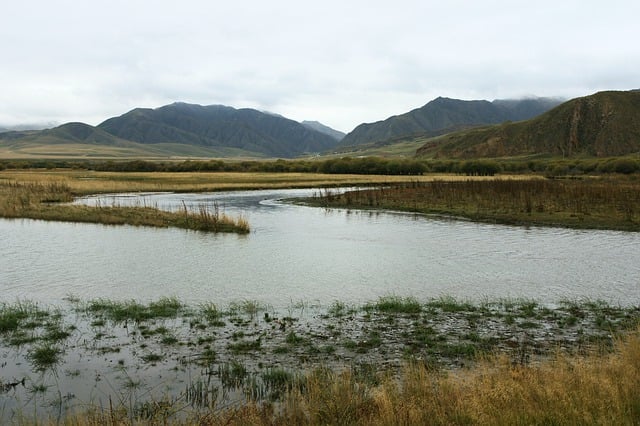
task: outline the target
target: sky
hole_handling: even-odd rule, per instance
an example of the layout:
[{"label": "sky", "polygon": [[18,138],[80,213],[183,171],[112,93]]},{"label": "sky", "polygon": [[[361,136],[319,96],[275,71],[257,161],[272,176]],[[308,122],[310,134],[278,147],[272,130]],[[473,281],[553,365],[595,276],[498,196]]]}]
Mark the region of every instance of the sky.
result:
[{"label": "sky", "polygon": [[306,1],[130,0],[4,0],[0,13],[0,126],[30,123],[60,123],[79,121],[94,125],[137,107],[154,108],[177,101],[207,105],[217,104],[268,111],[299,121],[316,120],[347,133],[361,123],[378,121],[417,108],[440,96],[461,99],[496,99],[544,96],[571,98],[606,90],[640,89],[640,3],[636,0],[583,1],[455,0],[439,1],[377,0]]}]

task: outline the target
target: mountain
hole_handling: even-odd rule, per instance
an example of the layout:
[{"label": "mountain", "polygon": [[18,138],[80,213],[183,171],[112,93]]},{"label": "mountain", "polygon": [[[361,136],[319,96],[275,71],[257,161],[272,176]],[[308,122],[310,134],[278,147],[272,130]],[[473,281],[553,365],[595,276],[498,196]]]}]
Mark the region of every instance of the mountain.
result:
[{"label": "mountain", "polygon": [[309,128],[320,132],[330,136],[337,141],[342,140],[346,134],[340,131],[336,130],[321,123],[317,121],[305,121],[307,120],[301,122],[302,125]]},{"label": "mountain", "polygon": [[459,132],[432,139],[417,150],[417,155],[441,158],[469,158],[537,155],[541,154],[568,157],[577,155],[603,157],[623,155],[640,152],[640,91],[606,91],[568,101],[537,117],[526,121],[499,125]]},{"label": "mountain", "polygon": [[337,148],[345,148],[391,140],[395,140],[417,135],[435,136],[466,128],[482,125],[501,123],[507,121],[517,121],[530,118],[545,112],[562,102],[552,98],[536,98],[516,100],[496,100],[492,102],[484,100],[477,100],[467,101],[440,97],[419,108],[415,109],[407,113],[391,117],[383,121],[359,125],[351,132],[344,137]]},{"label": "mountain", "polygon": [[337,143],[334,138],[289,119],[273,114],[250,109],[240,109],[219,105],[204,106],[184,103],[175,103],[154,109],[135,109],[119,117],[111,118],[100,124],[97,128],[120,138],[144,144],[171,143],[187,144],[211,148],[220,147],[237,149],[272,157],[294,157],[304,153],[321,152],[332,148]]}]

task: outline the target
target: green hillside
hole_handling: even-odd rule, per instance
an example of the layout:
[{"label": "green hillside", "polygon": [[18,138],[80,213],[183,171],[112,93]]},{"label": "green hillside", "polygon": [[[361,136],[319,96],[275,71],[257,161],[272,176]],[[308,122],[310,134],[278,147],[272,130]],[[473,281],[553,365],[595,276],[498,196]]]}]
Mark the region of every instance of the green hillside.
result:
[{"label": "green hillside", "polygon": [[272,157],[291,158],[306,154],[314,154],[330,149],[338,143],[335,134],[329,134],[333,130],[314,121],[312,127],[277,115],[250,109],[237,109],[219,105],[205,106],[181,103],[176,103],[153,109],[138,108],[118,117],[111,118],[96,127],[81,123],[67,123],[51,129],[0,132],[0,155],[10,158],[41,156],[144,157],[230,157],[253,158]]},{"label": "green hillside", "polygon": [[481,125],[501,123],[507,121],[524,120],[540,114],[559,104],[560,100],[549,98],[538,98],[515,100],[496,100],[492,102],[481,100],[467,101],[440,97],[419,108],[415,109],[407,113],[391,117],[385,120],[374,123],[361,124],[343,138],[337,149],[345,151],[352,149],[358,149],[360,145],[378,143],[418,136],[437,136],[454,131]]},{"label": "green hillside", "polygon": [[123,139],[144,144],[171,143],[187,144],[209,148],[230,148],[265,156],[278,157],[293,157],[306,153],[320,152],[332,148],[338,141],[326,134],[280,116],[251,109],[239,109],[218,105],[205,106],[181,103],[175,103],[155,109],[135,109],[119,117],[114,117],[100,124],[98,128]]},{"label": "green hillside", "polygon": [[605,157],[626,155],[640,152],[640,91],[608,91],[571,100],[562,104],[542,115],[529,120],[515,123],[508,123],[463,131],[431,139],[417,151],[417,156],[439,158],[480,158],[543,155],[568,157],[577,156]]}]

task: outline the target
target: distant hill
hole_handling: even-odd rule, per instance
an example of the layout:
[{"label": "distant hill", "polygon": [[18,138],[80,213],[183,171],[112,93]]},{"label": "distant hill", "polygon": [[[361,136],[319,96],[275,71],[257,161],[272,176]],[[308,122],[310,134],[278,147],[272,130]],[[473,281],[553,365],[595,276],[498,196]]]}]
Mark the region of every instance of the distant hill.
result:
[{"label": "distant hill", "polygon": [[504,124],[454,133],[430,140],[416,151],[418,156],[430,156],[440,158],[470,158],[539,155],[541,154],[568,157],[578,155],[602,157],[623,155],[640,152],[640,91],[608,91],[571,100],[535,118],[522,122]]},{"label": "distant hill", "polygon": [[337,141],[342,140],[346,134],[340,131],[336,130],[321,123],[317,121],[305,121],[307,120],[301,122],[302,125],[330,136]]},{"label": "distant hill", "polygon": [[9,125],[4,124],[0,125],[0,133],[4,132],[15,131],[19,131],[40,130],[54,127],[58,124],[50,122],[48,123],[33,123],[29,124]]},{"label": "distant hill", "polygon": [[517,100],[496,100],[492,102],[484,100],[477,100],[467,101],[440,97],[419,108],[415,109],[407,113],[391,117],[383,121],[360,125],[344,137],[338,147],[344,149],[360,145],[400,139],[417,135],[430,136],[436,136],[454,131],[476,126],[529,119],[546,111],[561,103],[559,99],[547,98],[536,98]]},{"label": "distant hill", "polygon": [[154,109],[135,109],[119,117],[111,118],[100,124],[97,128],[120,138],[144,144],[171,143],[186,144],[212,148],[219,147],[239,149],[273,157],[294,157],[304,153],[321,152],[332,148],[337,142],[334,138],[289,119],[280,116],[251,109],[236,109],[231,107],[218,105],[205,106],[182,103],[176,103]]}]

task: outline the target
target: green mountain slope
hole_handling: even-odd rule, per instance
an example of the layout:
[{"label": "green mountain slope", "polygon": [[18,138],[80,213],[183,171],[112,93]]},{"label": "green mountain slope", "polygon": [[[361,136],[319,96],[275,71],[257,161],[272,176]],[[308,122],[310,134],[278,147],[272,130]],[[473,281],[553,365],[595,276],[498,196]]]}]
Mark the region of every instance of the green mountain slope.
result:
[{"label": "green mountain slope", "polygon": [[346,135],[339,145],[337,149],[347,149],[361,145],[400,139],[418,135],[425,136],[435,136],[475,126],[528,119],[544,112],[559,104],[560,100],[549,98],[537,98],[517,100],[497,100],[492,102],[481,100],[468,101],[439,97],[420,108],[374,123],[362,124]]},{"label": "green mountain slope", "polygon": [[300,123],[306,127],[307,127],[328,135],[338,141],[342,140],[346,134],[340,131],[336,130],[321,123],[317,121],[307,121],[305,120]]},{"label": "green mountain slope", "polygon": [[304,153],[324,151],[333,147],[338,142],[330,136],[283,117],[250,109],[235,109],[230,107],[217,105],[205,106],[181,103],[176,103],[155,109],[135,109],[119,117],[112,118],[100,124],[98,128],[121,138],[144,144],[169,143],[187,144],[213,148],[233,148],[273,157],[293,157]]},{"label": "green mountain slope", "polygon": [[573,156],[577,155],[603,157],[623,155],[640,152],[640,91],[606,91],[568,101],[542,115],[524,122],[504,124],[459,132],[432,139],[417,150],[417,155],[444,158],[466,158],[520,156],[536,155]]}]

